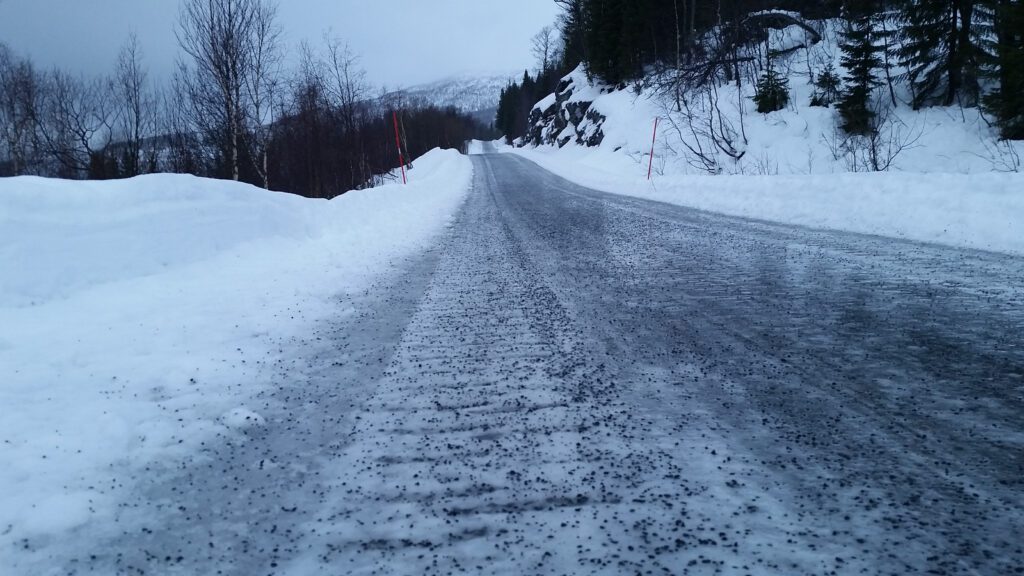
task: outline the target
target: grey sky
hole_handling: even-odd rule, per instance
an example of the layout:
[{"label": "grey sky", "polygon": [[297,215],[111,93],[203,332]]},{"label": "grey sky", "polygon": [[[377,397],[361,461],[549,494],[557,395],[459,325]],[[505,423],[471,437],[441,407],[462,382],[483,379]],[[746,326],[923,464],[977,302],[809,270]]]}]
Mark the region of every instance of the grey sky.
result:
[{"label": "grey sky", "polygon": [[[475,72],[510,72],[533,66],[528,41],[542,26],[552,23],[558,10],[553,0],[279,0],[280,18],[290,51],[304,39],[319,41],[326,29],[346,40],[359,55],[372,83],[392,87],[405,86],[436,80],[452,74]],[[0,40],[21,55],[28,55],[41,67],[59,66],[92,75],[111,71],[118,49],[131,31],[138,35],[154,77],[165,77],[173,67],[177,49],[174,31],[178,10],[178,0],[0,0]]]}]

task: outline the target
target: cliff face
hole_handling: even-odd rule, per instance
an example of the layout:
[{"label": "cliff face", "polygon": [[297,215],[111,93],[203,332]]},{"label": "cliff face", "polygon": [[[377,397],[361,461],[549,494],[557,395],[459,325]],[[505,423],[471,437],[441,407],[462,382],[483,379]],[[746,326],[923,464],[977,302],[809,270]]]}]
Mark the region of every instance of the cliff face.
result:
[{"label": "cliff face", "polygon": [[516,146],[536,145],[553,145],[561,147],[574,140],[579,145],[591,147],[599,146],[604,138],[602,126],[606,118],[591,107],[595,99],[601,92],[601,88],[592,86],[581,66],[561,80],[554,93],[537,103],[531,111],[528,121],[529,127],[526,136],[516,142]]}]

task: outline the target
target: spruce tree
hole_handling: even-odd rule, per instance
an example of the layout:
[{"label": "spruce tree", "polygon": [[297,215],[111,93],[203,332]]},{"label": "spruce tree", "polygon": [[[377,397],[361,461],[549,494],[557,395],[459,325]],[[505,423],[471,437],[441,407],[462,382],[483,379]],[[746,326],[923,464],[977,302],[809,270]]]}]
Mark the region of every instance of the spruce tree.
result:
[{"label": "spruce tree", "polygon": [[502,92],[499,102],[495,123],[495,127],[505,136],[506,142],[510,144],[517,138],[523,135],[520,125],[525,123],[525,119],[520,119],[520,105],[523,95],[522,87],[515,83],[510,83]]},{"label": "spruce tree", "polygon": [[989,33],[985,35],[988,39],[985,46],[985,76],[996,81],[996,87],[983,98],[984,110],[994,116],[1002,139],[1024,140],[1024,3],[1012,0],[991,0],[985,4],[987,18],[983,21]]},{"label": "spruce tree", "polygon": [[974,19],[976,0],[914,0],[901,2],[901,17],[903,24],[900,36],[904,44],[898,52],[902,63],[908,70],[906,74],[914,91],[914,108],[933,103],[952,105],[962,96],[965,104],[976,104],[979,95],[978,74],[978,59]]},{"label": "spruce tree", "polygon": [[847,28],[843,35],[841,64],[846,71],[847,84],[837,105],[842,122],[840,127],[849,134],[867,135],[875,131],[875,114],[871,107],[871,101],[874,90],[882,84],[875,72],[883,65],[880,55],[882,48],[876,45],[875,17],[873,7],[864,5],[860,13],[847,12]]},{"label": "spruce tree", "polygon": [[585,12],[585,38],[588,49],[588,73],[609,83],[616,84],[622,81],[618,66],[620,53],[619,45],[622,25],[622,13],[620,0],[590,0],[586,3]]},{"label": "spruce tree", "polygon": [[645,61],[644,50],[644,40],[650,36],[646,29],[650,21],[650,15],[646,13],[647,3],[634,0],[628,0],[619,4],[621,22],[616,68],[616,73],[620,81],[625,81],[637,78],[642,75]]},{"label": "spruce tree", "polygon": [[765,114],[783,109],[789,102],[789,95],[788,78],[780,75],[770,64],[757,83],[757,91],[754,97],[757,107],[757,111]]},{"label": "spruce tree", "polygon": [[829,107],[838,100],[842,81],[830,62],[823,71],[818,76],[814,83],[816,89],[811,100],[811,106],[816,106]]},{"label": "spruce tree", "polygon": [[559,26],[562,45],[560,67],[566,70],[571,70],[586,59],[585,30],[585,0],[554,0],[562,9],[562,13],[559,18]]}]

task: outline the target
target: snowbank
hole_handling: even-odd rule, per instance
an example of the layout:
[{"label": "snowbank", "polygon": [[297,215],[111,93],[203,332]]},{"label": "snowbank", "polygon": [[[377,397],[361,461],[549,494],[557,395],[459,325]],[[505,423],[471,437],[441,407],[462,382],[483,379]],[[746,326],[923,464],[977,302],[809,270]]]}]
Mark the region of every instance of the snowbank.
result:
[{"label": "snowbank", "polygon": [[391,185],[347,194],[332,201],[310,200],[238,184],[184,176],[158,175],[111,183],[83,183],[30,178],[0,179],[0,491],[0,571],[5,574],[14,548],[31,555],[70,530],[110,518],[128,477],[145,466],[167,467],[216,434],[262,424],[262,416],[246,405],[256,392],[272,384],[267,362],[279,353],[275,343],[338,311],[330,298],[341,291],[358,290],[400,258],[427,246],[455,215],[470,186],[471,161],[455,152],[434,151],[418,160],[409,186]]},{"label": "snowbank", "polygon": [[568,146],[562,150],[501,148],[529,159],[560,176],[590,188],[731,215],[820,228],[889,236],[1015,254],[1024,254],[1024,173],[951,174],[894,172],[878,173],[849,173],[826,175],[727,176],[656,176],[650,183],[646,179],[647,166],[603,147],[596,149]]},{"label": "snowbank", "polygon": [[[1024,171],[1024,142],[997,142],[996,134],[977,109],[959,107],[911,109],[906,86],[896,83],[897,105],[891,106],[889,91],[879,90],[877,96],[892,109],[883,129],[882,161],[888,160],[889,140],[894,144],[888,173],[865,173],[863,150],[854,155],[840,145],[835,108],[810,106],[814,91],[809,70],[822,71],[828,63],[841,72],[838,21],[819,21],[823,41],[811,46],[804,29],[794,26],[770,32],[769,43],[776,51],[805,46],[777,59],[776,66],[789,80],[791,102],[784,109],[764,115],[756,111],[753,82],[720,84],[714,92],[695,91],[678,102],[653,90],[655,75],[620,90],[594,83],[579,69],[563,78],[562,86],[572,85],[574,99],[591,102],[588,110],[602,118],[600,146],[580,146],[578,138],[536,139],[532,142],[566,142],[562,147],[546,145],[513,150],[559,175],[591,188],[739,216],[808,226],[896,237],[1024,255],[1024,175],[1012,171]],[[738,158],[725,154],[707,134],[710,117],[719,136],[729,132]],[[656,117],[660,125],[654,146],[653,181],[646,181]],[[680,108],[686,101],[693,114],[693,126]],[[550,95],[537,106],[551,106]],[[580,131],[585,122],[566,131]]]}]

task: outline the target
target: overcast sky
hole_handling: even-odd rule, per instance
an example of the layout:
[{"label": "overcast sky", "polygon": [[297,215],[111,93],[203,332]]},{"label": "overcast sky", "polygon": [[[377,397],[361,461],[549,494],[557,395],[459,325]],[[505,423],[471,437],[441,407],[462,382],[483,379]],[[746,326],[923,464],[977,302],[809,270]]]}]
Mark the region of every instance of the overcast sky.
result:
[{"label": "overcast sky", "polygon": [[[392,88],[422,83],[461,73],[507,73],[532,67],[529,40],[540,28],[553,22],[558,10],[553,0],[279,0],[280,22],[291,52],[304,39],[318,42],[327,28],[348,42],[359,55],[371,81]],[[59,66],[92,75],[111,71],[119,48],[131,31],[139,36],[147,63],[157,79],[169,74],[178,51],[174,32],[180,0],[0,0],[0,40],[20,55],[27,55],[43,67]]]}]

